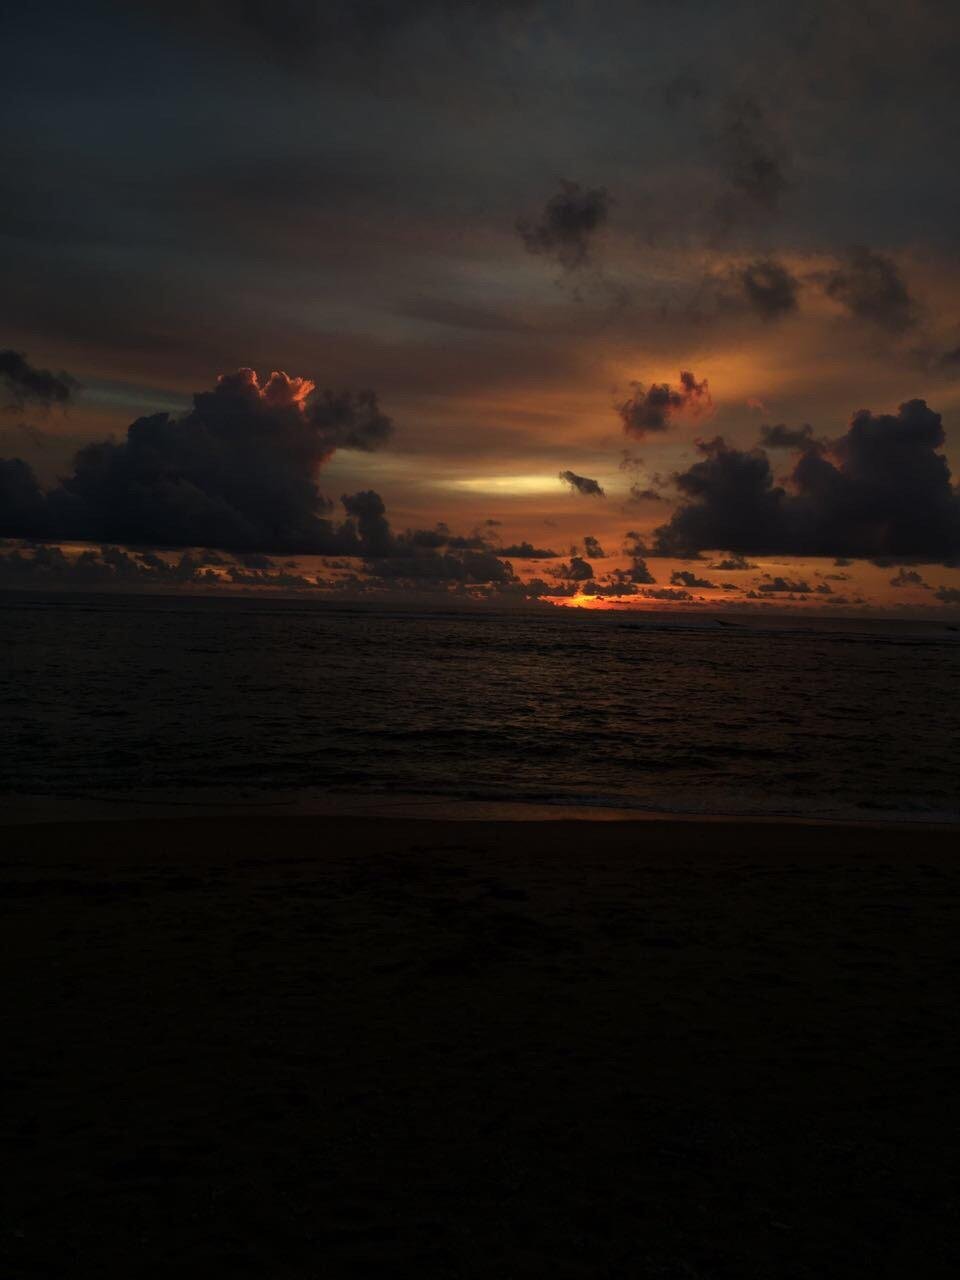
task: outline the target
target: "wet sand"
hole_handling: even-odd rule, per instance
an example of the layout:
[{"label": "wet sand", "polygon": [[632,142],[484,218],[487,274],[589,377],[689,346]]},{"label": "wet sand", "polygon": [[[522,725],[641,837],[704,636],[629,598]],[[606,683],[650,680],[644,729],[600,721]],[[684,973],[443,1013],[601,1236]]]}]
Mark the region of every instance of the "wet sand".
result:
[{"label": "wet sand", "polygon": [[5,1182],[0,1269],[7,1277],[119,1276],[396,1277],[798,1277],[955,1275],[960,1261],[958,1146],[960,847],[957,830],[690,822],[514,823],[251,817],[2,828]]}]

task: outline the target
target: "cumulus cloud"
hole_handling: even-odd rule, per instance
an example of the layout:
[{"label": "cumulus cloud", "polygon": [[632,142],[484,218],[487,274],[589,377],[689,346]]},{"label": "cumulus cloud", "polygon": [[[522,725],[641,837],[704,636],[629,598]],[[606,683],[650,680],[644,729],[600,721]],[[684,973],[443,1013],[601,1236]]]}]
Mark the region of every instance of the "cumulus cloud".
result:
[{"label": "cumulus cloud", "polygon": [[551,559],[557,557],[557,552],[547,548],[537,548],[528,541],[524,541],[499,548],[498,554],[505,557],[517,559]]},{"label": "cumulus cloud", "polygon": [[684,499],[671,518],[654,532],[656,552],[670,556],[722,546],[741,554],[787,553],[797,555],[866,558],[889,557],[951,563],[960,553],[960,501],[943,454],[944,434],[940,416],[919,399],[903,403],[896,414],[855,413],[846,434],[818,449],[800,453],[787,488],[775,484],[768,455],[761,448],[744,451],[728,445],[721,437],[697,444],[701,458],[674,480]]},{"label": "cumulus cloud", "polygon": [[569,563],[564,563],[560,565],[553,571],[555,576],[563,580],[574,582],[580,582],[593,579],[594,573],[592,565],[586,560],[578,556],[571,556]]},{"label": "cumulus cloud", "polygon": [[751,570],[757,568],[756,564],[751,564],[744,556],[737,554],[725,557],[710,565],[711,569],[729,572]]},{"label": "cumulus cloud", "polygon": [[873,324],[893,335],[901,334],[913,326],[916,320],[915,307],[898,267],[893,259],[864,247],[856,247],[850,250],[844,264],[824,276],[824,288],[829,297],[840,303],[853,317]]},{"label": "cumulus cloud", "polygon": [[627,573],[630,582],[638,584],[652,584],[657,581],[650,570],[644,557],[640,555],[635,554],[632,558],[631,566]]},{"label": "cumulus cloud", "polygon": [[56,405],[65,405],[72,399],[79,388],[79,383],[70,375],[62,371],[55,373],[48,370],[36,368],[29,364],[24,353],[9,349],[0,350],[0,385],[8,398],[8,407],[20,409],[28,403],[46,408]]},{"label": "cumulus cloud", "polygon": [[130,552],[113,546],[86,549],[75,557],[67,556],[59,546],[40,545],[32,548],[18,548],[0,556],[0,585],[9,588],[31,588],[97,590],[117,588],[154,590],[158,588],[217,587],[225,581],[232,585],[264,585],[286,589],[303,589],[315,586],[315,582],[300,575],[285,572],[268,559],[258,568],[249,573],[240,563],[216,559],[216,563],[227,566],[225,578],[220,577],[209,567],[210,555],[184,554],[169,562],[154,552]]},{"label": "cumulus cloud", "polygon": [[592,238],[607,220],[609,209],[609,196],[604,188],[584,188],[577,182],[561,181],[561,191],[548,200],[538,222],[532,223],[522,219],[517,222],[517,229],[528,251],[554,259],[566,270],[576,270],[588,261]]},{"label": "cumulus cloud", "polygon": [[586,496],[605,497],[605,493],[599,482],[594,479],[577,474],[571,470],[564,470],[559,473],[559,479],[574,491]]},{"label": "cumulus cloud", "polygon": [[[783,593],[808,594],[812,591],[810,585],[804,580],[791,580],[781,576],[777,576],[758,585],[757,591],[766,594],[779,594]],[[831,591],[828,586],[827,592]]]},{"label": "cumulus cloud", "polygon": [[811,424],[804,424],[796,428],[791,428],[782,423],[773,425],[760,425],[760,445],[770,449],[803,449],[809,447],[813,441],[813,430]]},{"label": "cumulus cloud", "polygon": [[405,555],[394,549],[391,555],[367,559],[366,566],[375,578],[388,582],[407,582],[412,583],[441,582],[482,585],[487,584],[507,585],[516,583],[517,579],[509,563],[490,551],[465,551],[459,554],[429,551],[418,554]]},{"label": "cumulus cloud", "polygon": [[45,496],[40,489],[32,468],[20,458],[0,459],[0,537],[39,537],[45,534],[48,522],[48,516]]},{"label": "cumulus cloud", "polygon": [[678,589],[666,587],[646,590],[639,593],[646,598],[669,601],[689,601],[693,599],[689,591],[682,589]]},{"label": "cumulus cloud", "polygon": [[675,416],[685,414],[696,417],[708,414],[713,407],[707,380],[697,381],[693,372],[683,370],[680,374],[680,385],[675,387],[668,383],[652,384],[648,387],[635,382],[633,395],[618,408],[625,432],[638,438],[644,437],[647,433],[667,431]]},{"label": "cumulus cloud", "polygon": [[605,553],[597,538],[591,535],[584,536],[584,553],[588,559],[601,559],[605,558]]},{"label": "cumulus cloud", "polygon": [[[0,531],[8,535],[170,546],[214,546],[232,550],[278,553],[349,553],[357,548],[351,525],[339,530],[323,514],[330,506],[317,489],[316,473],[337,449],[372,450],[384,445],[393,428],[372,392],[320,392],[311,380],[275,372],[262,383],[253,370],[243,369],[221,378],[213,390],[194,395],[194,408],[180,417],[162,413],[138,419],[128,429],[125,441],[87,444],[75,455],[73,471],[51,492],[42,493],[30,469],[16,459],[0,464]],[[376,537],[376,516],[359,508],[348,512]]]},{"label": "cumulus cloud", "polygon": [[698,577],[691,571],[680,570],[682,571],[674,571],[671,575],[670,581],[673,585],[692,588],[714,589],[716,584],[706,579]]},{"label": "cumulus cloud", "polygon": [[897,588],[916,586],[925,589],[929,589],[929,585],[924,581],[920,573],[916,571],[901,567],[897,574],[890,581],[890,585]]},{"label": "cumulus cloud", "polygon": [[799,282],[784,265],[773,259],[765,259],[749,264],[740,275],[740,282],[745,300],[756,313],[765,320],[772,321],[796,311]]}]

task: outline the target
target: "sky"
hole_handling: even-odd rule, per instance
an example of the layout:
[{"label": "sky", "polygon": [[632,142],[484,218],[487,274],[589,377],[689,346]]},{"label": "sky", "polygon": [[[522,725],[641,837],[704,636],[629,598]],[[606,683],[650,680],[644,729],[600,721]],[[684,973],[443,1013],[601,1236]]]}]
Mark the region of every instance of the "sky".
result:
[{"label": "sky", "polygon": [[624,608],[872,610],[950,617],[960,612],[960,304],[960,173],[957,168],[959,19],[952,3],[628,3],[624,0],[357,0],[24,6],[5,19],[0,220],[0,586],[319,592],[329,596]]}]

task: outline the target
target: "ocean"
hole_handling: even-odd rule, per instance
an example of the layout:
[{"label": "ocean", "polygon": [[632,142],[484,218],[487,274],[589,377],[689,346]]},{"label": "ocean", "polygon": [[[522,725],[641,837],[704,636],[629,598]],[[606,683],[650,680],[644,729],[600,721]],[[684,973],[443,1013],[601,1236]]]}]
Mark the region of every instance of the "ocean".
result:
[{"label": "ocean", "polygon": [[292,600],[20,595],[0,601],[0,803],[4,820],[258,809],[472,815],[511,811],[769,816],[858,820],[956,821],[960,811],[960,635],[936,623],[745,616],[727,627],[707,615],[570,611],[453,613],[335,608]]}]

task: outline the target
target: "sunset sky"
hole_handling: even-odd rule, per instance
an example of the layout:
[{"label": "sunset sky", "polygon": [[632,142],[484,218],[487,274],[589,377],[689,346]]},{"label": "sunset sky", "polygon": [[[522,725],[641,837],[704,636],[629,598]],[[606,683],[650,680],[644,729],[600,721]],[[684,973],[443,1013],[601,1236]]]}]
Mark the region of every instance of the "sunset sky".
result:
[{"label": "sunset sky", "polygon": [[189,589],[262,587],[352,597],[484,599],[654,607],[874,609],[951,617],[960,612],[960,451],[960,174],[955,163],[960,32],[951,3],[628,3],[624,0],[362,0],[348,4],[200,2],[23,6],[5,21],[2,132],[0,391],[0,584]]}]

